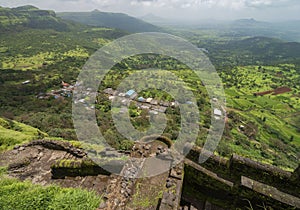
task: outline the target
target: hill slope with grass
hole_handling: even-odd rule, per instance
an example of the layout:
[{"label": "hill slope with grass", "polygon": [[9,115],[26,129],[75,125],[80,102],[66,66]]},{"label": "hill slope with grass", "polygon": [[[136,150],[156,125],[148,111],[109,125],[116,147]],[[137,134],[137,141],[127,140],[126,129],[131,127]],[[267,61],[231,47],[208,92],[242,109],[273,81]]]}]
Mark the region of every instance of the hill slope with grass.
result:
[{"label": "hill slope with grass", "polygon": [[[0,116],[15,120],[37,128],[53,136],[72,140],[77,138],[73,130],[71,115],[71,98],[67,98],[61,97],[57,99],[51,97],[46,100],[39,99],[38,96],[44,95],[54,90],[61,91],[62,80],[73,85],[79,72],[89,56],[104,45],[119,37],[126,35],[127,33],[119,30],[104,28],[86,26],[56,17],[55,12],[40,10],[31,6],[25,6],[16,8],[0,8],[0,108]],[[22,85],[24,81],[29,81],[26,85]]]},{"label": "hill slope with grass", "polygon": [[55,11],[41,10],[33,6],[22,6],[15,8],[8,8],[0,7],[0,31],[4,30],[15,31],[23,30],[27,28],[42,29],[52,29],[58,31],[68,31],[81,27],[80,24],[69,22],[71,21],[66,21],[56,16]]},{"label": "hill slope with grass", "polygon": [[[87,190],[67,188],[63,188],[56,186],[50,186],[44,187],[39,185],[35,185],[29,182],[22,182],[18,180],[5,177],[5,175],[0,175],[0,209],[12,210],[13,209],[67,209],[82,210],[80,209],[92,210],[96,209],[99,205],[101,198],[94,192],[88,192]],[[0,167],[0,172],[3,171]]]},{"label": "hill slope with grass", "polygon": [[38,129],[32,127],[18,122],[2,118],[0,118],[0,152],[5,150],[10,149],[15,145],[25,143],[35,139],[40,139],[48,136],[47,134],[43,132]]},{"label": "hill slope with grass", "polygon": [[85,24],[92,26],[106,27],[111,28],[115,28],[134,33],[139,32],[157,32],[163,30],[156,26],[139,19],[132,17],[122,13],[113,13],[101,12],[97,10],[95,10],[91,12],[72,12],[58,13],[58,16],[66,20],[70,20]]}]

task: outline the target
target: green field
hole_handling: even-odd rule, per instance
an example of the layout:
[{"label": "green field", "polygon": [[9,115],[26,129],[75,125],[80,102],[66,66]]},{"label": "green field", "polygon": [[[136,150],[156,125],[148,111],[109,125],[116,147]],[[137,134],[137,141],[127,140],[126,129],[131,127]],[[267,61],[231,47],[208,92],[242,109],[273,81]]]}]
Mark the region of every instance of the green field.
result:
[{"label": "green field", "polygon": [[0,152],[8,149],[12,149],[14,145],[26,143],[33,140],[38,139],[44,138],[48,136],[47,134],[37,129],[27,125],[13,121],[9,120],[5,120],[2,118],[0,118]]},{"label": "green field", "polygon": [[[233,140],[228,140],[229,145],[233,151],[246,156],[274,164],[293,168],[297,166],[299,157],[300,141],[299,124],[300,118],[297,116],[300,110],[299,103],[299,83],[295,82],[299,80],[299,76],[296,72],[294,65],[285,64],[276,66],[264,66],[260,68],[256,66],[237,67],[229,72],[221,72],[221,76],[224,82],[228,108],[230,136]],[[262,96],[254,96],[254,93],[271,90],[282,86],[291,88],[292,92],[276,95],[269,94]],[[245,130],[241,131],[240,126],[245,126]],[[244,139],[241,144],[237,139]]]},{"label": "green field", "polygon": [[70,210],[68,209],[80,210],[84,209],[89,210],[94,210],[99,206],[101,199],[95,192],[79,189],[65,188],[61,188],[57,186],[50,186],[44,187],[37,185],[32,184],[29,182],[23,182],[13,179],[5,177],[3,174],[0,178],[0,208],[5,210],[26,209],[41,209],[54,210],[61,209]]}]

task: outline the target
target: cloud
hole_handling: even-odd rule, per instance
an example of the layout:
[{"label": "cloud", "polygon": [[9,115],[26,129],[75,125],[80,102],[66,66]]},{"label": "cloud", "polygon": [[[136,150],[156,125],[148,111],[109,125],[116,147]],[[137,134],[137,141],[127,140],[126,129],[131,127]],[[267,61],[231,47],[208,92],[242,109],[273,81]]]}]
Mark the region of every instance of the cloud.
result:
[{"label": "cloud", "polygon": [[176,8],[187,8],[196,7],[200,8],[202,7],[206,7],[210,8],[217,7],[228,9],[234,9],[255,8],[259,8],[282,6],[290,6],[295,4],[299,4],[299,0],[132,0],[131,3],[132,5],[151,6],[157,6],[157,5]]},{"label": "cloud", "polygon": [[300,5],[300,0],[50,0],[46,1],[30,0],[13,0],[9,1],[5,0],[0,0],[0,5],[9,5],[30,4],[31,1],[33,4],[39,4],[43,5],[43,2],[48,2],[48,4],[52,4],[56,3],[59,7],[59,4],[64,4],[64,6],[66,2],[76,2],[80,5],[89,5],[96,6],[100,7],[105,6],[113,8],[116,7],[120,7],[117,5],[122,5],[122,7],[127,7],[131,5],[135,7],[154,7],[177,8],[215,8],[234,9],[236,10],[248,8],[255,8],[278,7],[287,6]]},{"label": "cloud", "polygon": [[296,2],[293,0],[262,0],[246,0],[245,5],[249,7],[253,7],[257,8],[262,7],[262,8],[269,7],[288,6],[293,5],[291,4]]},{"label": "cloud", "polygon": [[[45,9],[50,9],[58,11],[91,11],[95,9],[112,12],[121,12],[136,16],[142,16],[148,13],[167,18],[188,19],[206,19],[210,18],[217,19],[225,19],[248,18],[266,19],[268,20],[277,18],[294,19],[299,19],[300,4],[300,0],[49,0],[45,1],[35,0],[0,0],[0,5],[11,7],[29,4]],[[279,12],[283,16],[278,16]]]}]

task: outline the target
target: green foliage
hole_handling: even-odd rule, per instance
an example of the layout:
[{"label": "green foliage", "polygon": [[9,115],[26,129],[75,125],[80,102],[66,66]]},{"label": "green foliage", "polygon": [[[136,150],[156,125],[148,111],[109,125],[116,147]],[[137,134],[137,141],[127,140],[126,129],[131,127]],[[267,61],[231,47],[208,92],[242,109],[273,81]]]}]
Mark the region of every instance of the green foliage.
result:
[{"label": "green foliage", "polygon": [[[298,132],[300,132],[300,117],[298,116],[294,118],[293,123],[297,129]],[[293,135],[293,139],[294,141],[294,137]]]},{"label": "green foliage", "polygon": [[[300,85],[294,82],[299,80],[299,74],[296,74],[295,65],[289,64],[283,64],[276,66],[250,66],[238,67],[225,71],[220,74],[226,88],[227,105],[231,111],[227,113],[229,118],[228,126],[226,130],[226,135],[223,141],[227,143],[227,148],[221,144],[218,151],[222,154],[222,151],[230,149],[235,153],[282,167],[294,168],[298,165],[297,160],[300,149],[299,147],[300,139],[297,123],[297,118],[295,118],[300,109],[298,101],[297,91]],[[278,87],[290,87],[292,91],[290,92],[277,95],[253,96],[254,93],[272,90]],[[239,126],[243,126],[242,130]]]},{"label": "green foliage", "polygon": [[[299,51],[299,43],[289,43],[276,39],[264,37],[249,37],[250,30],[244,30],[233,39],[231,35],[233,31],[217,31],[213,29],[201,29],[197,30],[171,30],[174,34],[182,36],[202,48],[207,48],[209,57],[219,72],[224,84],[229,108],[234,114],[229,120],[224,137],[218,149],[219,154],[228,155],[232,152],[285,167],[294,167],[298,158],[300,144],[299,129],[299,120],[295,117],[299,111],[299,72],[300,66]],[[76,140],[76,135],[73,128],[70,98],[40,100],[36,98],[36,94],[48,92],[53,89],[59,89],[62,80],[73,84],[80,70],[89,56],[100,47],[114,39],[127,34],[118,30],[85,26],[68,22],[59,18],[51,11],[42,11],[30,6],[13,9],[0,8],[0,22],[5,29],[0,35],[0,58],[1,62],[0,93],[0,115],[31,125],[55,137],[71,140]],[[203,146],[210,125],[211,109],[209,99],[205,88],[197,76],[182,63],[166,56],[144,54],[126,59],[114,66],[103,82],[100,91],[108,87],[116,89],[122,80],[137,69],[156,68],[169,70],[184,81],[195,96],[199,107],[201,120],[199,124],[200,129],[197,144]],[[111,104],[103,93],[97,97],[96,114],[100,129],[108,143],[118,149],[124,149],[130,146],[118,132],[114,126],[111,116]],[[87,21],[94,25],[99,23],[98,19],[106,20],[105,24],[121,24],[128,30],[136,30],[127,26],[132,21],[137,21],[120,14],[109,14],[95,11],[91,13],[68,13],[59,15]],[[24,136],[23,128],[18,125],[8,125],[2,126],[1,130],[7,129],[1,134],[3,143],[0,147],[8,148],[17,143],[31,140],[31,135]],[[166,113],[167,125],[163,135],[175,140],[180,130],[180,110],[168,108]],[[148,113],[132,107],[130,109],[131,121],[134,127],[140,130],[146,130],[149,126]],[[170,95],[161,91],[150,88],[138,94],[145,97],[152,97],[158,100],[167,101],[174,101]],[[293,92],[280,95],[270,95],[262,97],[254,97],[252,93],[273,89],[282,86],[289,86]],[[239,125],[246,125],[246,131],[241,131]],[[26,80],[32,81],[27,85],[21,85]],[[115,20],[123,18],[126,24]],[[131,24],[131,27],[140,27],[139,24]]]},{"label": "green foliage", "polygon": [[0,177],[6,174],[7,172],[7,167],[0,167]]},{"label": "green foliage", "polygon": [[98,166],[98,165],[91,160],[75,160],[64,159],[57,161],[53,166],[52,164],[51,168],[67,168],[71,169],[92,168]]},{"label": "green foliage", "polygon": [[122,30],[134,33],[139,32],[156,32],[161,30],[160,28],[148,23],[136,18],[129,16],[125,14],[117,13],[111,13],[101,12],[96,10],[92,12],[72,12],[58,13],[58,17],[59,16],[64,19],[79,22],[88,25],[104,27],[121,29]]},{"label": "green foliage", "polygon": [[120,148],[120,150],[129,151],[131,150],[134,144],[134,142],[129,140],[124,140],[120,142],[119,150]]},{"label": "green foliage", "polygon": [[37,129],[15,121],[10,120],[6,120],[2,118],[0,118],[0,152],[8,149],[12,149],[12,147],[18,144],[26,143],[27,142],[31,140],[37,139],[41,139],[48,136],[47,134]]},{"label": "green foliage", "polygon": [[68,31],[80,25],[68,22],[56,17],[56,15],[53,11],[39,10],[38,8],[31,6],[21,6],[23,7],[11,8],[13,9],[7,8],[0,8],[0,30],[23,30],[27,28],[48,29],[53,29],[59,31]]},{"label": "green foliage", "polygon": [[128,205],[134,209],[142,208],[145,209],[153,207],[156,207],[157,204],[162,197],[163,195],[164,190],[164,186],[160,186],[152,185],[149,183],[146,184],[141,181],[141,183],[137,183],[135,187],[135,192],[132,199],[131,203]]},{"label": "green foliage", "polygon": [[23,209],[45,209],[49,210],[64,209],[79,209],[77,210],[86,209],[96,209],[99,205],[101,198],[97,196],[95,192],[89,192],[85,190],[79,189],[59,188],[61,187],[53,186],[43,187],[38,185],[34,185],[28,182],[21,182],[15,179],[1,178],[0,181],[0,208],[8,210]]},{"label": "green foliage", "polygon": [[[37,99],[37,95],[61,88],[61,80],[73,84],[81,68],[91,53],[95,52],[99,48],[113,39],[120,37],[126,33],[112,29],[102,28],[97,28],[73,24],[75,27],[69,27],[69,21],[64,31],[51,28],[51,24],[43,24],[44,27],[48,26],[50,27],[41,29],[37,27],[29,26],[23,27],[19,30],[12,26],[7,26],[11,30],[1,30],[0,39],[0,66],[1,70],[0,85],[0,115],[38,128],[52,136],[72,140],[76,140],[76,135],[73,129],[71,114],[72,109],[71,104],[71,99],[69,98],[55,100],[54,98],[43,100]],[[23,7],[15,10],[2,8],[0,14],[12,19],[15,17],[7,15],[13,13],[22,13],[18,18],[31,15],[32,10],[37,10],[30,7]],[[31,80],[30,84],[22,85],[22,83],[27,80]],[[68,22],[58,19],[57,22]],[[55,16],[51,12],[50,16]]]}]

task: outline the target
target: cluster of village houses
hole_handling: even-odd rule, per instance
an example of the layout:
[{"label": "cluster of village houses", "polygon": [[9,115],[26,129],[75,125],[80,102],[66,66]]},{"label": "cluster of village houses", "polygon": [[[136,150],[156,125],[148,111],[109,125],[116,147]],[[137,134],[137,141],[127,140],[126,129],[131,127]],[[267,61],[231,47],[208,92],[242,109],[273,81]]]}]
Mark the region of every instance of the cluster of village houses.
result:
[{"label": "cluster of village houses", "polygon": [[49,92],[45,93],[41,93],[37,95],[37,98],[40,99],[49,99],[50,97],[54,97],[55,99],[64,98],[68,97],[68,98],[72,97],[72,96],[75,86],[69,84],[62,81],[62,88],[61,88],[57,90],[52,90]]},{"label": "cluster of village houses", "polygon": [[[144,110],[149,110],[149,113],[156,115],[159,113],[165,113],[168,107],[174,108],[179,106],[179,102],[175,101],[171,102],[163,101],[159,101],[153,98],[149,98],[139,97],[137,92],[134,90],[130,90],[126,92],[119,92],[111,88],[104,89],[104,93],[108,95],[111,101],[118,97],[122,105],[127,106],[133,101],[134,101],[137,107]],[[43,99],[47,99],[53,97],[56,99],[68,97],[72,97],[75,86],[80,86],[80,83],[76,83],[75,85],[71,85],[63,81],[62,82],[62,88],[56,90],[52,90],[47,93],[40,93],[36,98]],[[84,93],[83,97],[74,103],[79,103],[86,104],[84,98],[90,96],[91,90],[87,89]],[[220,119],[223,115],[222,111],[216,108],[214,110],[214,115],[216,119]],[[120,112],[126,112],[125,107],[121,108]],[[219,101],[214,97],[213,102],[217,103]],[[187,100],[186,104],[192,104],[193,102]],[[88,108],[94,109],[94,106]]]},{"label": "cluster of village houses", "polygon": [[[130,90],[125,93],[119,92],[110,88],[108,88],[103,91],[108,95],[109,95],[109,100],[113,100],[117,97],[119,98],[122,105],[127,106],[129,105],[131,101],[135,101],[137,107],[141,109],[148,110],[149,110],[150,115],[151,114],[157,115],[160,111],[160,113],[165,113],[168,107],[175,107],[179,106],[179,102],[173,102],[159,101],[152,98],[150,98],[138,97],[138,93],[134,90]],[[121,109],[121,113],[125,111]]]},{"label": "cluster of village houses", "polygon": [[[109,100],[113,100],[117,97],[121,98],[121,101],[122,105],[127,106],[129,105],[131,101],[135,101],[137,107],[141,109],[148,110],[149,110],[150,115],[151,114],[157,115],[160,111],[160,113],[165,113],[168,107],[170,107],[174,108],[179,106],[179,102],[175,101],[173,102],[161,101],[155,100],[157,99],[149,98],[139,97],[137,92],[134,90],[129,90],[128,92],[124,93],[116,91],[111,88],[108,88],[103,91],[108,95],[109,95]],[[222,111],[219,109],[215,108],[214,111],[214,116],[216,119],[220,119],[223,115]],[[217,103],[219,101],[215,98],[214,97],[213,102]],[[187,104],[191,104],[194,102],[188,101],[184,102]],[[126,109],[125,107],[123,111],[122,108],[120,112],[126,112],[125,108]]]}]

